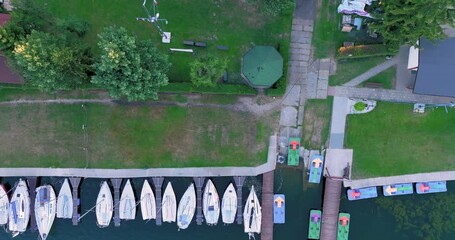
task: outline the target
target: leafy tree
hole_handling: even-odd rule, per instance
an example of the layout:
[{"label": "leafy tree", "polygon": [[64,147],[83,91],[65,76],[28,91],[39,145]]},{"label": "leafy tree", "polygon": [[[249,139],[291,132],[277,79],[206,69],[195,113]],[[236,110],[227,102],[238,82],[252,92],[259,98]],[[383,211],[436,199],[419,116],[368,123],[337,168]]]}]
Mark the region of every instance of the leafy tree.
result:
[{"label": "leafy tree", "polygon": [[202,56],[204,57],[197,58],[194,62],[190,63],[190,77],[193,84],[198,87],[200,86],[213,87],[215,86],[217,82],[223,74],[227,66],[227,60],[218,58],[213,56]]},{"label": "leafy tree", "polygon": [[63,32],[67,32],[71,34],[75,34],[78,37],[83,37],[85,34],[89,29],[89,24],[88,22],[75,17],[69,17],[67,18],[61,19],[57,19],[56,22],[56,26],[58,30]]},{"label": "leafy tree", "polygon": [[432,41],[446,37],[441,26],[444,24],[454,25],[455,15],[451,12],[450,8],[455,6],[455,0],[428,0],[424,1],[420,0],[381,0],[378,5],[380,9],[379,13],[372,13],[377,20],[370,23],[369,28],[378,32],[382,35],[387,45],[396,50],[400,45],[407,44],[417,46],[417,40],[421,37],[425,37]]},{"label": "leafy tree", "polygon": [[136,38],[129,35],[124,28],[108,27],[99,35],[99,40],[98,45],[101,50],[100,59],[93,65],[96,75],[92,77],[92,83],[108,89],[111,97],[116,98],[126,97],[129,101],[133,101],[151,99],[158,99],[157,93],[160,86],[165,86],[168,82],[167,73],[170,67],[168,60],[168,56],[161,53],[156,49],[151,41],[145,41],[137,42]]},{"label": "leafy tree", "polygon": [[86,53],[82,49],[68,46],[65,39],[48,33],[33,31],[26,39],[16,43],[13,52],[15,61],[27,83],[44,91],[52,92],[61,89],[70,89],[75,87],[82,83],[87,77],[86,72],[88,68],[86,57]]}]

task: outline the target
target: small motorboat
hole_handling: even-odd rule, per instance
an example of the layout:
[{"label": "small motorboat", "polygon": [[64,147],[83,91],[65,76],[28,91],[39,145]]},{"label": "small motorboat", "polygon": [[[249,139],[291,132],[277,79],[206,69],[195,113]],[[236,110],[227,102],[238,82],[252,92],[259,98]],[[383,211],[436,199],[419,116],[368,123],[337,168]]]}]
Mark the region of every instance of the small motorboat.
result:
[{"label": "small motorboat", "polygon": [[181,229],[185,229],[188,227],[192,220],[196,209],[196,194],[195,190],[194,185],[195,184],[191,183],[187,190],[186,190],[179,203],[177,213],[177,224],[180,230]]},{"label": "small motorboat", "polygon": [[347,192],[348,201],[349,200],[359,200],[364,199],[373,198],[377,197],[377,188],[375,187],[368,187],[364,188],[354,189],[349,189]]},{"label": "small motorboat", "polygon": [[8,218],[9,217],[8,229],[12,233],[13,237],[17,236],[21,233],[25,232],[29,221],[31,208],[30,203],[30,198],[28,189],[25,181],[21,179],[16,185],[15,190],[11,199]]},{"label": "small motorboat", "polygon": [[0,184],[0,225],[4,225],[8,223],[8,219],[9,203],[10,205],[9,199],[5,186],[2,184]]},{"label": "small motorboat", "polygon": [[163,222],[175,222],[176,220],[176,211],[177,207],[176,198],[171,182],[170,181],[167,185],[163,195],[162,204],[162,214]]},{"label": "small motorboat", "polygon": [[310,213],[309,222],[309,226],[308,239],[320,239],[321,222],[322,214],[320,210],[311,210]]},{"label": "small motorboat", "polygon": [[284,224],[285,222],[285,195],[283,194],[275,194],[274,197],[274,203],[273,207],[274,213],[273,220],[275,224]]},{"label": "small motorboat", "polygon": [[57,200],[57,218],[61,218],[68,219],[72,218],[73,210],[73,203],[72,194],[70,186],[68,179],[65,179],[63,184],[59,192]]},{"label": "small motorboat", "polygon": [[316,154],[311,157],[311,158],[309,174],[309,182],[312,183],[320,183],[321,178],[323,169],[324,159],[322,155]]},{"label": "small motorboat", "polygon": [[56,196],[52,186],[48,185],[37,187],[36,191],[36,195],[34,208],[35,214],[36,223],[42,240],[46,240],[48,236],[56,215]]},{"label": "small motorboat", "polygon": [[446,192],[447,190],[446,181],[435,181],[431,182],[420,182],[416,183],[416,190],[417,194],[424,194],[433,193]]},{"label": "small motorboat", "polygon": [[112,194],[107,182],[103,181],[101,185],[101,188],[96,201],[96,213],[97,223],[100,228],[108,227],[112,218],[113,212],[113,201]]},{"label": "small motorboat", "polygon": [[125,220],[134,220],[136,215],[136,203],[133,189],[129,179],[128,179],[125,185],[121,195],[119,206],[119,218]]},{"label": "small motorboat", "polygon": [[203,194],[203,213],[205,217],[207,225],[216,225],[218,222],[219,217],[220,213],[220,207],[219,196],[215,187],[215,186],[211,180],[209,179],[206,184]]},{"label": "small motorboat", "polygon": [[350,219],[350,214],[348,213],[339,213],[338,224],[337,236],[337,240],[348,240],[349,233]]},{"label": "small motorboat", "polygon": [[227,224],[231,224],[234,222],[237,210],[237,194],[233,184],[231,183],[230,183],[225,191],[223,195],[221,207],[222,219],[223,223]]},{"label": "small motorboat", "polygon": [[141,192],[140,200],[142,217],[144,221],[145,220],[156,219],[156,203],[155,196],[151,187],[147,180],[144,180],[144,183]]},{"label": "small motorboat", "polygon": [[244,232],[248,234],[249,238],[253,237],[254,239],[254,233],[256,233],[260,234],[261,230],[262,213],[260,203],[255,192],[254,187],[253,185],[246,201],[246,202],[243,215],[244,219]]},{"label": "small motorboat", "polygon": [[383,186],[383,192],[384,196],[391,196],[402,195],[413,194],[413,184],[411,183],[406,183],[404,184],[397,184],[387,185]]}]

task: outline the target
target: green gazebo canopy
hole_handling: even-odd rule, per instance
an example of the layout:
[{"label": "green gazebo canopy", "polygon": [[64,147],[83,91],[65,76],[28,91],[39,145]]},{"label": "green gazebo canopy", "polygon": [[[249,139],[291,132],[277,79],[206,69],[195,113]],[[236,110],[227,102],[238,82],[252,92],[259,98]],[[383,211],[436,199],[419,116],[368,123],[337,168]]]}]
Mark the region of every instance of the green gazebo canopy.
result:
[{"label": "green gazebo canopy", "polygon": [[242,67],[242,75],[245,79],[252,87],[259,88],[268,88],[272,86],[283,74],[283,58],[277,51],[274,47],[270,46],[255,46],[250,50],[243,56]]}]

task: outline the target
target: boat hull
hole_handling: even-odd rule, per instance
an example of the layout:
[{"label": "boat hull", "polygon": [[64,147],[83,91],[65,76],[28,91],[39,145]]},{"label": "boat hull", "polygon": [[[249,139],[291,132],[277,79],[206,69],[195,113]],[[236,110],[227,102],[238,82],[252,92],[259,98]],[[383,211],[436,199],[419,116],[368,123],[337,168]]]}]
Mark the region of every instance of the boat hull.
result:
[{"label": "boat hull", "polygon": [[223,223],[227,224],[231,224],[234,222],[237,210],[237,194],[235,189],[232,183],[230,183],[226,189],[223,195],[221,207],[222,219]]},{"label": "boat hull", "polygon": [[322,216],[322,212],[319,210],[312,210],[310,211],[309,222],[309,226],[308,239],[320,239],[321,222]]},{"label": "boat hull", "polygon": [[119,205],[119,218],[125,220],[134,220],[136,215],[136,202],[133,189],[129,179],[127,181],[122,192]]},{"label": "boat hull", "polygon": [[69,219],[72,218],[73,210],[73,203],[72,194],[70,186],[68,179],[65,179],[65,180],[59,192],[59,194],[57,200],[57,218]]},{"label": "boat hull", "polygon": [[5,187],[1,183],[0,188],[0,225],[4,225],[8,223],[8,218],[9,204],[10,204],[7,192]]},{"label": "boat hull", "polygon": [[436,181],[432,182],[420,182],[416,183],[416,190],[417,194],[424,194],[433,193],[446,192],[447,190],[446,181]]},{"label": "boat hull", "polygon": [[309,182],[312,183],[320,183],[321,178],[322,174],[324,159],[322,155],[313,155],[311,158],[309,176]]},{"label": "boat hull", "polygon": [[147,180],[144,180],[144,183],[141,192],[141,196],[140,200],[141,210],[143,220],[157,219],[156,218],[156,201],[155,196],[151,187]]},{"label": "boat hull", "polygon": [[112,218],[113,212],[113,200],[111,191],[106,181],[104,181],[101,186],[101,188],[97,198],[96,204],[96,213],[97,223],[100,228],[108,227]]},{"label": "boat hull", "polygon": [[285,195],[283,194],[275,194],[274,197],[274,206],[273,204],[274,213],[273,220],[275,224],[284,224],[285,222]]},{"label": "boat hull", "polygon": [[27,226],[29,221],[30,215],[30,198],[28,189],[26,184],[24,180],[20,179],[16,186],[15,190],[11,199],[11,202],[9,210],[9,218],[8,229],[14,236],[21,233],[25,232]]},{"label": "boat hull", "polygon": [[196,194],[193,182],[185,192],[180,201],[178,206],[177,215],[177,224],[180,230],[181,229],[187,229],[192,220],[194,216],[196,208]]},{"label": "boat hull", "polygon": [[355,200],[359,200],[364,199],[373,198],[377,197],[377,188],[375,187],[367,187],[365,188],[353,189],[349,189],[347,192],[347,194],[348,200],[352,200],[351,201]]},{"label": "boat hull", "polygon": [[162,202],[162,216],[163,222],[175,222],[176,220],[176,197],[171,183],[169,182],[164,192]]},{"label": "boat hull", "polygon": [[46,186],[41,186],[36,189],[35,207],[34,205],[36,223],[42,240],[46,239],[52,227],[56,214],[56,196],[52,186],[48,185],[44,185]]},{"label": "boat hull", "polygon": [[215,187],[215,186],[211,180],[209,179],[205,187],[203,194],[203,213],[205,217],[207,225],[215,225],[218,223],[220,212],[220,205],[219,196]]},{"label": "boat hull", "polygon": [[253,185],[247,198],[244,210],[244,232],[249,234],[250,235],[257,233],[259,234],[261,232],[262,214],[260,203],[255,192],[254,187]]},{"label": "boat hull", "polygon": [[383,186],[383,192],[384,196],[393,196],[404,195],[413,194],[414,192],[412,183],[406,183],[404,184],[397,184],[387,185]]}]

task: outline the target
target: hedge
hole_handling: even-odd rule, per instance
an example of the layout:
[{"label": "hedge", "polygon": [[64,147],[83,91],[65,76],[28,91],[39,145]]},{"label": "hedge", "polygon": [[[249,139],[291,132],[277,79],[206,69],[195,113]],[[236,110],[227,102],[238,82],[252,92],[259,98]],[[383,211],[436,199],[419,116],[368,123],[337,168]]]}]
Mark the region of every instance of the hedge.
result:
[{"label": "hedge", "polygon": [[340,47],[337,53],[337,59],[358,58],[380,56],[394,55],[393,54],[389,49],[388,49],[386,45],[380,44],[373,44],[369,45],[363,45],[344,47]]}]

